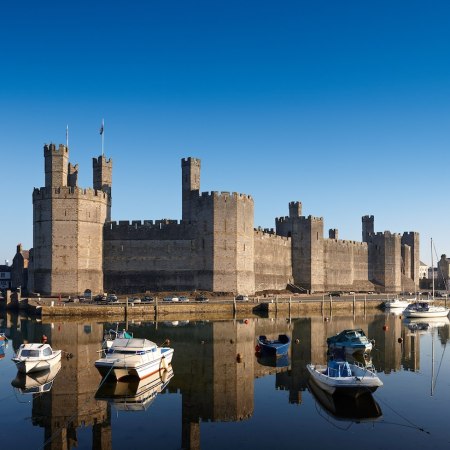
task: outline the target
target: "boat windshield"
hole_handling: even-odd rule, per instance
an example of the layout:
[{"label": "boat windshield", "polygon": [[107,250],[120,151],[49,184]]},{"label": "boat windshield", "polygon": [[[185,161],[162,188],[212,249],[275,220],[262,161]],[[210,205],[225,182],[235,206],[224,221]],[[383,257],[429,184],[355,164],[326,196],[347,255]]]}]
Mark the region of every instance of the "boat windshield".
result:
[{"label": "boat windshield", "polygon": [[25,357],[39,357],[40,355],[40,354],[39,350],[29,350],[25,349],[21,351],[20,356]]}]

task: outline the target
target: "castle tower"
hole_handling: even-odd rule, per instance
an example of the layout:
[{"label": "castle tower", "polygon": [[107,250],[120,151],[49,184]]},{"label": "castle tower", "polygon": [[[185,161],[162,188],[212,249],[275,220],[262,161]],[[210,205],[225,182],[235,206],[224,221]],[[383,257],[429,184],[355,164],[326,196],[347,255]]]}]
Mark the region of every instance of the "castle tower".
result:
[{"label": "castle tower", "polygon": [[369,236],[374,234],[374,217],[373,215],[369,216],[367,215],[362,217],[362,241],[364,242],[368,242],[369,240]]},{"label": "castle tower", "polygon": [[294,202],[290,202],[289,205],[289,216],[290,218],[299,217],[302,215],[302,203],[298,201]]},{"label": "castle tower", "polygon": [[76,186],[75,174],[79,168],[68,164],[69,150],[61,144],[58,150],[52,145],[44,145],[46,187],[33,191],[33,255],[30,274],[30,284],[36,292],[53,295],[63,295],[82,294],[87,288],[96,293],[103,292],[103,228],[111,203],[110,194],[101,190],[81,189]]},{"label": "castle tower", "polygon": [[192,202],[193,198],[198,197],[200,189],[200,181],[201,163],[200,159],[188,157],[181,160],[182,174],[182,219],[188,221],[193,220],[194,214]]},{"label": "castle tower", "polygon": [[420,276],[419,273],[420,263],[419,248],[420,244],[419,233],[415,232],[406,232],[402,234],[401,242],[402,246],[409,246],[411,249],[411,255],[409,259],[409,264],[405,265],[404,270],[406,275],[414,281],[415,289],[416,290],[418,289]]},{"label": "castle tower", "polygon": [[61,144],[57,150],[55,144],[44,145],[45,171],[45,187],[60,187],[67,186],[68,172],[68,163],[69,153],[68,148]]},{"label": "castle tower", "polygon": [[107,210],[107,216],[106,221],[111,221],[111,204],[112,196],[111,198],[112,178],[112,160],[111,158],[107,160],[105,156],[102,155],[97,158],[93,158],[93,188],[96,190],[105,192],[107,195],[109,200]]}]

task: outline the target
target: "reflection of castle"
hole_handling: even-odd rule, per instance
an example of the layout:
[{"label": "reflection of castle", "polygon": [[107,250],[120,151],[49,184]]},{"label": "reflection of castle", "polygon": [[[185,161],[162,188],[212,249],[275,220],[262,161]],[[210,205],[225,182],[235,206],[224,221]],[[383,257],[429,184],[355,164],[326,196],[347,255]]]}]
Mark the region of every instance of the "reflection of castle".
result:
[{"label": "reflection of castle", "polygon": [[32,416],[33,424],[45,428],[44,440],[46,449],[62,450],[77,447],[77,430],[80,426],[87,427],[92,426],[92,448],[99,449],[111,449],[110,407],[106,402],[96,401],[94,396],[100,381],[100,377],[94,366],[94,362],[98,357],[99,344],[102,340],[103,334],[103,326],[95,323],[78,324],[70,323],[54,324],[54,327],[44,326],[44,330],[54,348],[62,349],[73,354],[73,358],[63,360],[62,368],[55,380],[51,391],[33,399]]},{"label": "reflection of castle", "polygon": [[292,283],[312,291],[343,290],[374,290],[374,285],[391,292],[417,289],[419,278],[419,234],[412,232],[408,233],[374,232],[374,216],[363,216],[362,221],[362,242],[339,240],[337,229],[329,230],[328,238],[324,238],[324,221],[322,217],[303,216],[301,202],[290,202],[289,215],[275,219],[275,229],[254,229],[254,201],[250,195],[225,192],[200,192],[201,161],[197,158],[182,159],[182,220],[111,221],[112,161],[102,156],[93,159],[93,189],[78,188],[78,165],[69,164],[69,151],[66,146],[44,145],[45,171],[45,186],[33,191],[33,248],[30,255],[29,290],[49,294],[81,294],[87,289],[97,293],[106,290],[137,292],[147,290],[188,290],[201,289],[218,292],[254,293],[258,289],[285,289],[287,284]]},{"label": "reflection of castle", "polygon": [[[162,342],[169,336],[175,351],[173,366],[175,375],[169,384],[166,393],[181,393],[181,447],[185,449],[200,449],[202,422],[218,422],[248,420],[254,413],[254,379],[269,374],[276,374],[274,388],[289,390],[289,403],[301,403],[308,379],[306,366],[309,362],[324,363],[326,359],[326,338],[346,328],[362,328],[376,343],[371,356],[376,369],[387,374],[401,369],[419,370],[420,340],[417,334],[408,332],[399,316],[378,314],[355,318],[335,316],[328,320],[318,316],[287,321],[283,318],[197,323],[168,328],[163,325],[129,326],[136,337],[146,337],[156,342]],[[78,443],[79,427],[92,427],[91,441],[93,449],[112,449],[110,407],[106,401],[96,401],[94,396],[101,380],[93,364],[103,336],[103,325],[92,323],[70,323],[50,325],[8,317],[9,334],[16,349],[22,341],[38,341],[44,332],[53,346],[75,354],[72,359],[63,360],[62,369],[56,378],[52,390],[33,400],[33,424],[45,428],[46,449],[69,449]],[[258,364],[254,352],[256,337],[261,334],[274,337],[282,333],[291,335],[290,367],[286,369],[269,368]],[[439,329],[441,341],[447,341],[449,330],[447,326]]]}]

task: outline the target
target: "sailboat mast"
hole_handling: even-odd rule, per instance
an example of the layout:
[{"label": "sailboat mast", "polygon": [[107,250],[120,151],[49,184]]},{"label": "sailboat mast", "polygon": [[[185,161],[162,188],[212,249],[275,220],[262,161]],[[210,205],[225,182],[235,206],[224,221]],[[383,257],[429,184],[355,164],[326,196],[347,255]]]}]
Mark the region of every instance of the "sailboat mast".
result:
[{"label": "sailboat mast", "polygon": [[431,237],[431,256],[432,274],[432,298],[434,301],[435,291],[435,287],[434,270],[433,252],[433,241]]}]

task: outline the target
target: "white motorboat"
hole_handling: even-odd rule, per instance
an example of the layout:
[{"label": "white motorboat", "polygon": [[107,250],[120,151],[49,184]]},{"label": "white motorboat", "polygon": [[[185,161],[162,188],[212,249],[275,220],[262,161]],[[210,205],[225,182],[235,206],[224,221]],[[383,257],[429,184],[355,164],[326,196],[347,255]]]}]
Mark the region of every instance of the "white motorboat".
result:
[{"label": "white motorboat", "polygon": [[410,318],[438,318],[447,317],[450,311],[449,309],[441,306],[435,306],[427,302],[417,302],[410,305],[404,312],[405,317]]},{"label": "white motorboat", "polygon": [[450,321],[448,317],[432,317],[430,318],[419,318],[405,319],[404,323],[405,323],[409,330],[415,332],[427,332],[435,328],[439,328],[450,325]]},{"label": "white motorboat", "polygon": [[16,365],[18,370],[23,373],[31,373],[49,369],[60,362],[61,358],[61,350],[54,351],[48,343],[29,343],[27,344],[21,344],[16,355],[12,360]]},{"label": "white motorboat", "polygon": [[40,371],[32,374],[26,374],[18,372],[16,376],[11,383],[15,389],[22,394],[34,394],[47,392],[51,390],[55,378],[61,368],[61,360],[49,369],[44,371]]},{"label": "white motorboat", "polygon": [[416,298],[409,299],[405,299],[395,298],[394,299],[388,300],[384,302],[384,307],[388,309],[405,309],[412,303],[416,301]]},{"label": "white motorboat", "polygon": [[110,349],[115,339],[120,338],[124,339],[128,339],[133,338],[133,334],[124,329],[120,331],[117,328],[116,330],[110,329],[104,335],[104,339],[102,343],[102,351],[106,351]]},{"label": "white motorboat", "polygon": [[95,396],[96,399],[107,401],[114,406],[116,410],[125,411],[139,411],[146,410],[154,401],[157,395],[165,389],[174,375],[172,367],[169,367],[169,370],[161,370],[142,380],[134,378],[128,381],[106,382],[102,382]]},{"label": "white motorboat", "polygon": [[111,347],[104,357],[95,362],[95,366],[103,377],[111,377],[119,380],[128,376],[133,376],[141,379],[151,375],[162,369],[168,370],[171,363],[174,350],[168,347],[159,347],[153,342],[146,339],[133,338],[129,339],[121,338],[116,338],[113,342]]},{"label": "white motorboat", "polygon": [[344,361],[334,361],[329,361],[327,365],[320,365],[308,364],[307,368],[312,378],[322,389],[331,394],[338,392],[356,396],[359,393],[368,391],[373,392],[383,384],[372,367],[364,367]]}]

